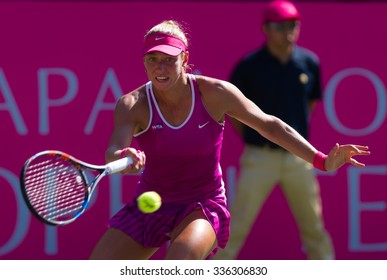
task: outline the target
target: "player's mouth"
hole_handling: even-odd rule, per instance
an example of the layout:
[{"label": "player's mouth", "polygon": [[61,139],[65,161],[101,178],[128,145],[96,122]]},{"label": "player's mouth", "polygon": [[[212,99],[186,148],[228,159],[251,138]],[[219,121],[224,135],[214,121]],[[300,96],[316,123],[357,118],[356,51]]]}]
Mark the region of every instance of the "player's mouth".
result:
[{"label": "player's mouth", "polygon": [[162,76],[158,76],[154,78],[159,82],[165,82],[170,78]]}]

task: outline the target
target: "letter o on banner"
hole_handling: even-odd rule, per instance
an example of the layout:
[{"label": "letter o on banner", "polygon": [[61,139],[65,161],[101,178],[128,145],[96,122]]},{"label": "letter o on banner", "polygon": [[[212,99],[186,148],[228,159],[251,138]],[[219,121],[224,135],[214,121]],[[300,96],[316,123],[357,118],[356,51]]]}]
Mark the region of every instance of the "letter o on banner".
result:
[{"label": "letter o on banner", "polygon": [[[325,92],[324,103],[327,119],[332,127],[341,133],[350,136],[365,136],[371,134],[379,128],[383,124],[386,114],[386,91],[382,81],[375,73],[363,68],[349,68],[339,72],[331,78],[327,85]],[[335,101],[336,89],[339,83],[345,78],[351,76],[362,76],[370,80],[374,87],[377,97],[377,107],[376,114],[372,122],[366,127],[359,129],[351,129],[342,124],[338,118],[335,107]]]}]

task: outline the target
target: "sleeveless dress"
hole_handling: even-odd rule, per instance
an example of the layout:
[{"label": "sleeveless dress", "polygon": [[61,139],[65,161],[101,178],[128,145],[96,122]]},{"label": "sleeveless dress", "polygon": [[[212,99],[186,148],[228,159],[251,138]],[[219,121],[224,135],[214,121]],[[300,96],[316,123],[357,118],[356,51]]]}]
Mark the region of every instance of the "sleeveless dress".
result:
[{"label": "sleeveless dress", "polygon": [[[152,90],[151,82],[146,83],[146,91],[150,113],[150,120],[147,128],[134,136],[146,157],[146,164],[136,189],[134,199],[110,219],[109,225],[122,231],[147,248],[159,247],[170,239],[170,234],[186,216],[196,209],[201,209],[206,217],[213,227],[217,237],[218,245],[212,253],[216,252],[219,247],[224,248],[229,238],[230,216],[227,206],[224,184],[220,164],[220,159],[223,136],[224,124],[213,119],[207,111],[203,103],[194,75],[187,74],[191,87],[192,104],[190,112],[185,121],[177,127],[168,123],[161,113]],[[162,206],[158,211],[146,215],[137,209],[136,198],[145,191],[156,191],[162,197]]]}]

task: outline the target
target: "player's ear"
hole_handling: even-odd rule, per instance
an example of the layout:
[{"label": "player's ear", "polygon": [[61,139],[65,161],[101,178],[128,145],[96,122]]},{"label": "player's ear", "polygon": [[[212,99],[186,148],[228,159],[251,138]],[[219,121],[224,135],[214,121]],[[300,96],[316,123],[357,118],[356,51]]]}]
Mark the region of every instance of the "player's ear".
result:
[{"label": "player's ear", "polygon": [[189,56],[189,52],[187,51],[183,53],[183,66],[187,66],[188,64]]}]

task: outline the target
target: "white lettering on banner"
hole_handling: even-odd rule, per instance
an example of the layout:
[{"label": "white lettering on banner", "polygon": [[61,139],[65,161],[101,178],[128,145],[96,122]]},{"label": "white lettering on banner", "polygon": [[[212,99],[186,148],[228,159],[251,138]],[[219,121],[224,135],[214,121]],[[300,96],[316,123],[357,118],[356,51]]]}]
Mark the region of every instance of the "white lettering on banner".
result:
[{"label": "white lettering on banner", "polygon": [[57,228],[53,226],[46,225],[45,228],[45,253],[48,255],[56,255],[58,252],[58,235]]},{"label": "white lettering on banner", "polygon": [[[326,113],[327,118],[332,127],[336,129],[340,133],[345,135],[354,136],[363,136],[371,134],[382,126],[386,115],[386,90],[381,79],[374,73],[366,69],[360,68],[349,68],[339,72],[332,77],[328,83],[326,87],[325,93],[324,102]],[[353,75],[363,76],[372,82],[376,92],[377,98],[377,108],[375,117],[372,123],[368,126],[364,128],[360,129],[352,129],[345,126],[340,122],[337,116],[334,104],[335,102],[335,97],[336,89],[339,83],[345,78],[349,76],[355,76]]]},{"label": "white lettering on banner", "polygon": [[[4,178],[10,184],[11,188],[15,195],[17,208],[16,223],[14,231],[10,238],[5,244],[0,246],[0,256],[5,255],[11,252],[21,244],[25,238],[27,234],[30,223],[30,217],[29,212],[27,208],[21,195],[19,184],[19,178],[9,171],[0,167],[0,177]],[[12,205],[7,203],[8,207]]]},{"label": "white lettering on banner", "polygon": [[[38,79],[40,116],[39,121],[39,130],[40,134],[45,135],[49,134],[50,129],[49,124],[49,107],[58,106],[62,106],[68,103],[73,100],[77,93],[78,89],[78,83],[77,76],[71,71],[67,69],[63,68],[43,68],[38,70]],[[56,75],[63,76],[67,81],[68,87],[68,91],[62,98],[58,99],[49,99],[48,81],[49,75]]]},{"label": "white lettering on banner", "polygon": [[[84,132],[88,135],[92,133],[98,114],[102,110],[109,110],[113,111],[119,98],[122,96],[122,90],[118,80],[115,74],[114,69],[109,68],[106,74],[101,87],[97,96],[97,98],[90,116],[85,128]],[[103,100],[109,88],[111,89],[114,95],[115,99],[115,103],[104,103]]]},{"label": "white lettering on banner", "polygon": [[28,131],[18,107],[8,83],[3,71],[1,67],[0,70],[0,90],[3,94],[4,100],[5,100],[4,104],[0,103],[0,111],[4,110],[9,112],[13,120],[15,127],[17,131],[20,135],[25,135],[29,132]]},{"label": "white lettering on banner", "polygon": [[366,211],[386,211],[386,203],[382,201],[365,203],[361,201],[360,194],[360,176],[365,174],[378,175],[387,175],[387,166],[372,166],[370,167],[362,168],[350,167],[348,168],[349,190],[349,250],[351,251],[364,252],[387,251],[387,240],[383,243],[361,243],[361,212]]},{"label": "white lettering on banner", "polygon": [[230,166],[226,169],[227,181],[227,198],[229,206],[232,206],[233,202],[234,202],[237,185],[237,170],[235,166]]}]

